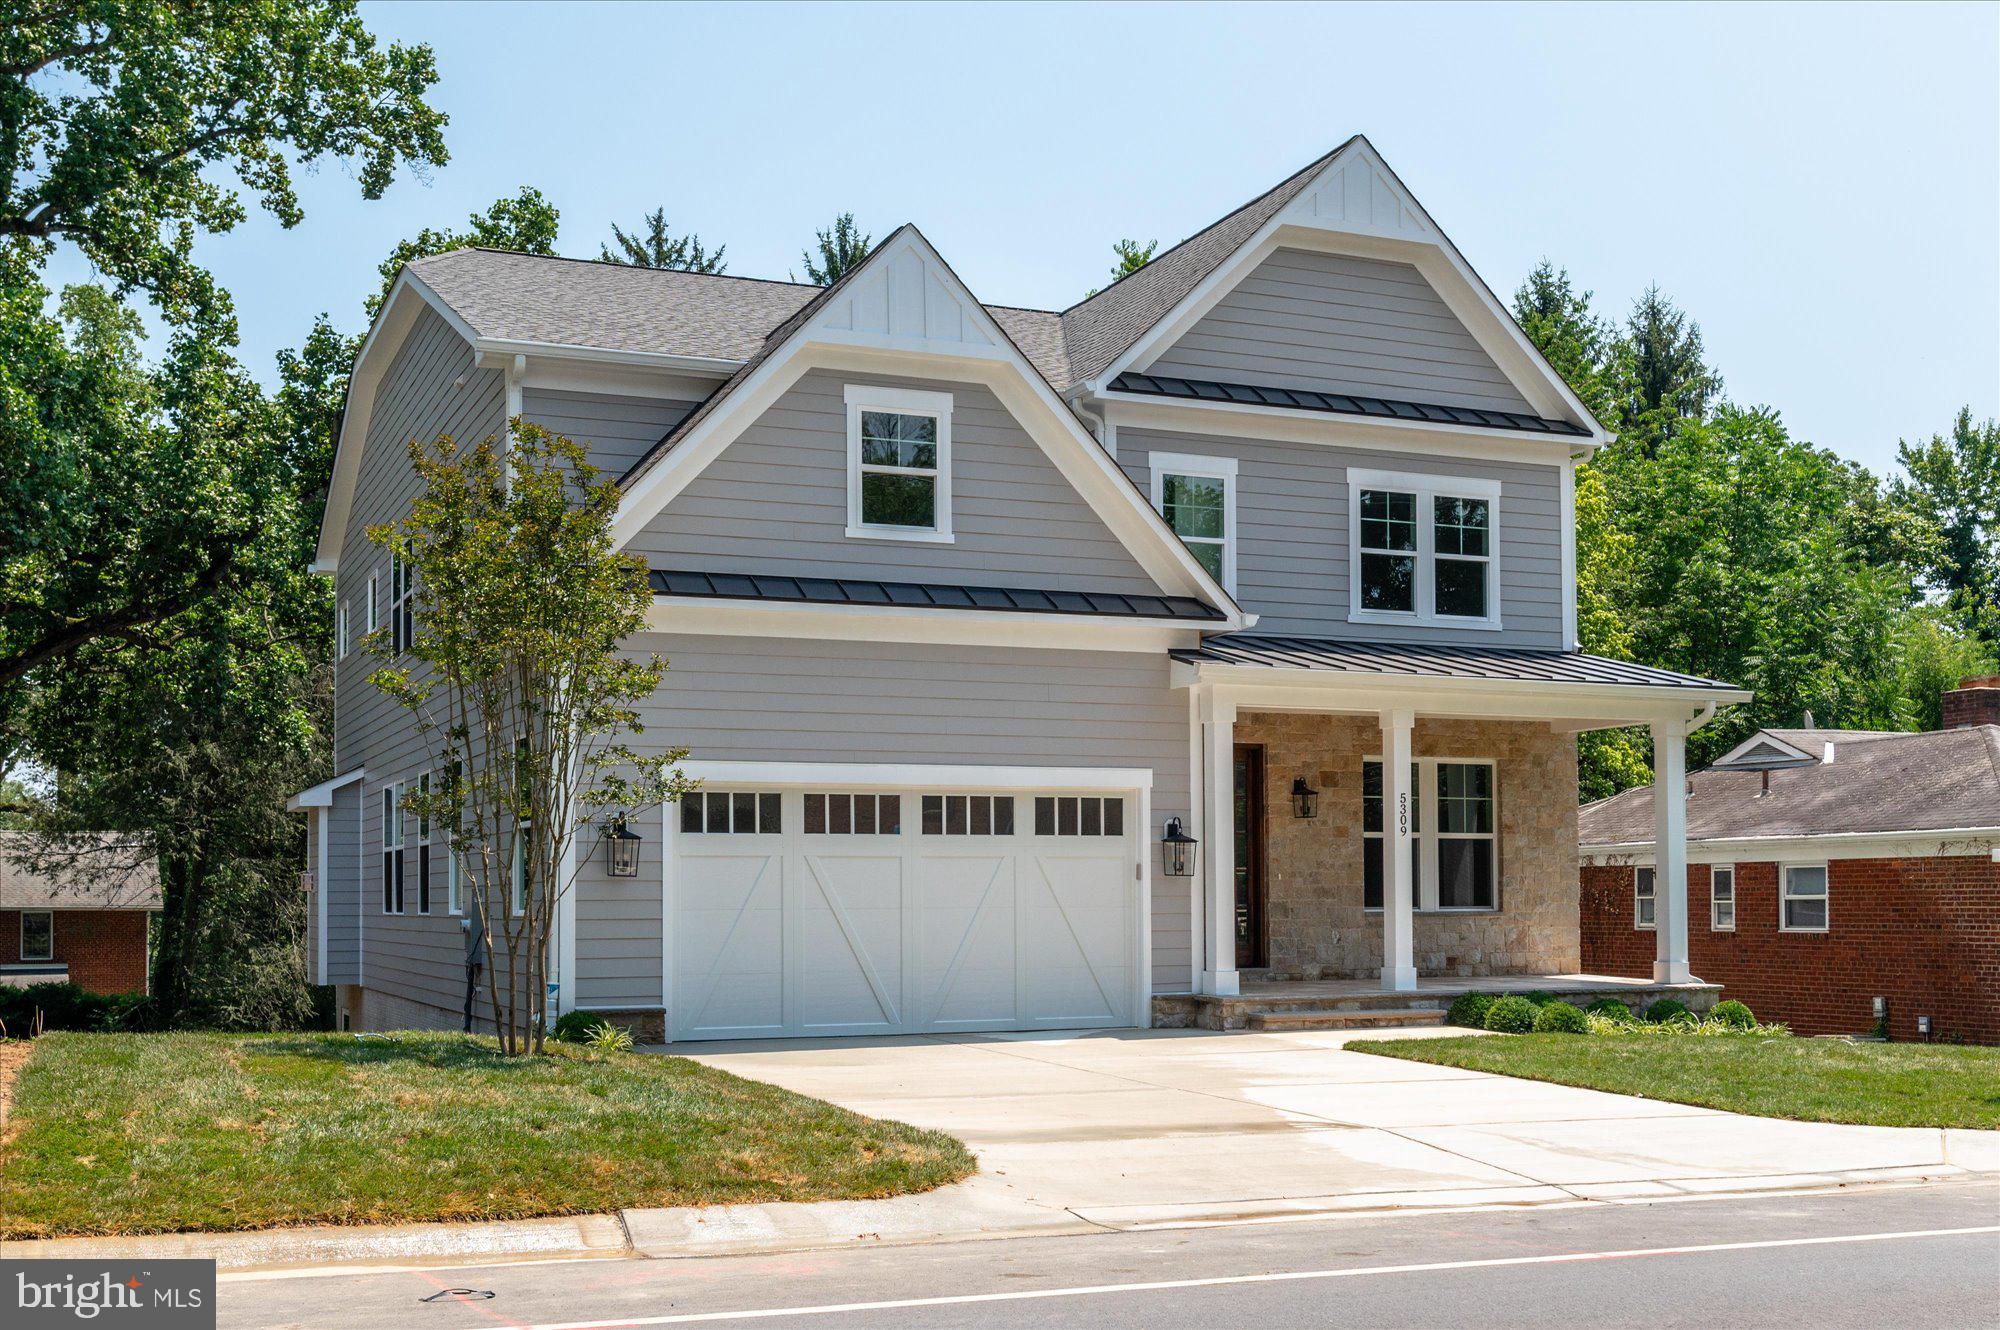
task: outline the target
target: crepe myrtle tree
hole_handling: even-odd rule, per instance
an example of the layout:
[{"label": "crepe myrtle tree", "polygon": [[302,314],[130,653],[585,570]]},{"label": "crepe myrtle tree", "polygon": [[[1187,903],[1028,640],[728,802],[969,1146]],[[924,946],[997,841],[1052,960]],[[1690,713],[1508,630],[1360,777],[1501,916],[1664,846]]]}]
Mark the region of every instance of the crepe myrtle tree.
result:
[{"label": "crepe myrtle tree", "polygon": [[410,613],[396,612],[365,641],[386,662],[369,676],[373,684],[413,713],[434,759],[432,780],[413,782],[404,802],[407,813],[442,828],[486,942],[486,994],[503,1053],[542,1052],[548,1027],[548,956],[556,908],[602,833],[617,819],[679,798],[694,785],[676,769],[685,749],[641,754],[627,740],[645,731],[637,705],[652,694],[668,670],[663,657],[625,652],[620,644],[644,627],[650,594],[643,562],[616,552],[610,533],[621,491],[586,458],[582,445],[516,419],[504,445],[493,436],[468,448],[448,436],[409,445],[410,459],[423,484],[406,519],[368,529],[369,540],[390,550],[409,594]]}]

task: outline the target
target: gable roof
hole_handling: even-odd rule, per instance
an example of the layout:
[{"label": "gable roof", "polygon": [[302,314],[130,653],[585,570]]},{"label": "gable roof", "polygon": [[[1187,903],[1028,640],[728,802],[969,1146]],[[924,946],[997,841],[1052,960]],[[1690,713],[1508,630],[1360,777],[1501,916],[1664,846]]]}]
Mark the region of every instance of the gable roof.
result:
[{"label": "gable roof", "polygon": [[0,833],[0,909],[59,910],[108,909],[161,910],[162,898],[156,860],[132,839],[113,833],[79,836],[46,851],[25,833]]},{"label": "gable roof", "polygon": [[[2000,828],[2000,727],[1987,725],[1926,733],[1779,731],[1792,737],[1813,736],[1812,743],[1837,733],[1835,760],[1763,770],[1710,767],[1690,775],[1686,833],[1692,841]],[[1651,844],[1655,836],[1651,787],[1644,785],[1581,808],[1578,835],[1584,846]]]}]

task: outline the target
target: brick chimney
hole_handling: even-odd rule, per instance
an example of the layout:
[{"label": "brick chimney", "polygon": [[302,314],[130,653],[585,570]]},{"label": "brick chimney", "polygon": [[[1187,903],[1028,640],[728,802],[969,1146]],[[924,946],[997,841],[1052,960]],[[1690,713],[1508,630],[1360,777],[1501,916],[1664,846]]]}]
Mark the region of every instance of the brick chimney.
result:
[{"label": "brick chimney", "polygon": [[1942,694],[1942,728],[1951,729],[1986,724],[2000,724],[2000,676],[1963,679],[1957,688]]}]

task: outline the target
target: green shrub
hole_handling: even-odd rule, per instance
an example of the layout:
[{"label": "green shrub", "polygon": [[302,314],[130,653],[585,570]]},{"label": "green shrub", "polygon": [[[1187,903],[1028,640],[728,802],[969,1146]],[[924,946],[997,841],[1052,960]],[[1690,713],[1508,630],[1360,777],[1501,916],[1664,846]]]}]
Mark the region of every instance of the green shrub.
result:
[{"label": "green shrub", "polygon": [[1527,1001],[1539,1009],[1557,1001],[1553,994],[1546,991],[1536,990],[1524,995]]},{"label": "green shrub", "polygon": [[1449,1006],[1446,1016],[1447,1023],[1454,1026],[1476,1029],[1484,1029],[1487,1015],[1495,1000],[1494,995],[1477,992],[1467,992],[1456,997]]},{"label": "green shrub", "polygon": [[600,1023],[591,1030],[588,1037],[584,1042],[599,1051],[622,1052],[631,1052],[634,1047],[634,1038],[628,1030],[613,1026],[608,1023]]},{"label": "green shrub", "polygon": [[575,1043],[589,1043],[594,1041],[598,1030],[610,1028],[609,1023],[602,1015],[594,1012],[571,1011],[558,1018],[551,1030],[553,1037],[559,1041]]},{"label": "green shrub", "polygon": [[1587,1031],[1587,1023],[1583,1011],[1567,1002],[1553,1001],[1540,1008],[1534,1020],[1533,1029],[1534,1033],[1581,1034]]},{"label": "green shrub", "polygon": [[1488,1031],[1507,1033],[1527,1033],[1533,1028],[1537,1013],[1535,1006],[1523,996],[1511,995],[1499,999],[1493,1003],[1486,1016],[1485,1027]]},{"label": "green shrub", "polygon": [[92,993],[69,981],[22,986],[0,985],[0,1022],[10,1037],[25,1038],[33,1032],[36,1013],[40,1012],[42,1029],[99,1032],[127,1028],[138,1023],[134,1017],[144,1012],[148,999],[141,993],[109,994]]},{"label": "green shrub", "polygon": [[1613,997],[1602,997],[1589,1003],[1585,1010],[1589,1014],[1599,1015],[1615,1021],[1632,1022],[1635,1018],[1630,1008],[1623,1000]]},{"label": "green shrub", "polygon": [[1710,1013],[1710,1018],[1714,1021],[1726,1026],[1738,1029],[1751,1029],[1756,1028],[1757,1022],[1753,1012],[1746,1004],[1735,1000],[1726,1000],[1717,1004]]},{"label": "green shrub", "polygon": [[1663,1024],[1689,1015],[1689,1009],[1682,1003],[1672,998],[1659,998],[1646,1008],[1644,1018],[1648,1023]]}]

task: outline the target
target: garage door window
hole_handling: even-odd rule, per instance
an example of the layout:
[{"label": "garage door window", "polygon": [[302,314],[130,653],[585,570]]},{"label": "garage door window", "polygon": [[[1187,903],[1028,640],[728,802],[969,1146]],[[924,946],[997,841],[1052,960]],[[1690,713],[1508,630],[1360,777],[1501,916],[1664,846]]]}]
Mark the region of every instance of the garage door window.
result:
[{"label": "garage door window", "polygon": [[681,801],[681,831],[685,834],[777,834],[782,830],[780,794],[772,793],[705,791],[684,796]]},{"label": "garage door window", "polygon": [[1123,801],[1119,798],[1084,796],[1044,797],[1035,799],[1035,834],[1039,836],[1123,836]]},{"label": "garage door window", "polygon": [[925,835],[966,836],[1012,836],[1015,829],[1015,802],[1013,796],[951,794],[947,795],[927,795],[922,797],[922,830]]},{"label": "garage door window", "polygon": [[900,835],[900,795],[889,794],[807,793],[804,798],[805,833],[811,835]]}]

